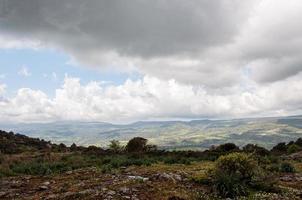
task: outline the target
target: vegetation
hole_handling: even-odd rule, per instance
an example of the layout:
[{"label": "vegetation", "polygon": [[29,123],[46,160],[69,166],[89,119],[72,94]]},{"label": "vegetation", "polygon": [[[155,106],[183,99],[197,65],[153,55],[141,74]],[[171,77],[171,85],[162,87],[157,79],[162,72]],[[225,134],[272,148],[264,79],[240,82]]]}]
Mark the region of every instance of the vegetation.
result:
[{"label": "vegetation", "polygon": [[287,162],[283,162],[282,164],[281,162],[280,170],[281,172],[290,173],[294,173],[295,172],[295,168],[294,167],[291,163]]},{"label": "vegetation", "polygon": [[139,137],[134,137],[136,138],[131,139],[128,143],[126,147],[126,151],[128,152],[137,153],[146,151],[147,140],[143,138]]},{"label": "vegetation", "polygon": [[291,153],[289,154],[294,153],[301,151],[302,149],[299,145],[295,144],[290,144],[292,145],[289,145],[287,149],[288,153]]},{"label": "vegetation", "polygon": [[119,152],[123,151],[124,147],[122,146],[118,140],[111,140],[110,142],[109,149],[113,151],[114,152]]},{"label": "vegetation", "polygon": [[[292,155],[298,156],[301,148],[301,139],[288,143],[278,143],[271,151],[264,148],[253,144],[249,144],[241,148],[232,143],[222,144],[205,151],[168,151],[160,150],[154,145],[148,144],[148,140],[140,137],[136,137],[130,140],[124,148],[118,140],[112,140],[107,150],[96,146],[83,147],[73,144],[69,147],[63,144],[56,145],[46,141],[27,137],[22,135],[0,131],[0,178],[9,177],[18,177],[22,175],[39,176],[62,176],[67,172],[71,172],[75,170],[89,169],[94,168],[104,175],[109,174],[119,174],[125,169],[131,169],[135,167],[135,174],[143,170],[143,175],[154,173],[150,179],[158,181],[173,181],[159,187],[172,186],[177,180],[181,180],[183,175],[189,184],[195,184],[194,187],[199,190],[193,192],[197,199],[233,198],[242,197],[251,198],[260,192],[273,193],[277,195],[283,195],[283,191],[279,186],[284,187],[278,182],[278,178],[287,175],[294,176],[293,172],[299,172],[302,168],[301,161],[297,158],[291,159]],[[201,197],[198,191],[209,191],[205,194],[207,198]],[[144,179],[139,177],[140,182]],[[285,176],[284,180],[290,179]]]},{"label": "vegetation", "polygon": [[215,166],[212,172],[213,185],[216,191],[223,197],[229,197],[231,198],[242,195],[246,195],[248,192],[248,188],[251,186],[254,175],[255,176],[257,169],[257,165],[256,161],[251,158],[248,154],[240,153],[232,153],[221,157],[216,161]]}]

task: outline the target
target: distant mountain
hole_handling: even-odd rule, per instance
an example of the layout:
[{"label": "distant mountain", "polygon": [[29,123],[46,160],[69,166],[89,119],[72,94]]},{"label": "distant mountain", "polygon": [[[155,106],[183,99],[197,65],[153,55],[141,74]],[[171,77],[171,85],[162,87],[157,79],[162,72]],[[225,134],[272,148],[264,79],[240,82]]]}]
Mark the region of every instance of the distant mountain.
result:
[{"label": "distant mountain", "polygon": [[182,121],[142,121],[130,124],[122,125],[98,122],[62,122],[44,123],[22,124],[0,124],[0,129],[8,131],[18,132],[33,137],[42,138],[46,140],[50,140],[56,143],[64,143],[69,145],[74,142],[80,145],[93,145],[106,146],[110,140],[116,139],[125,142],[134,137],[139,136],[147,138],[150,142],[166,149],[205,149],[211,146],[229,142],[233,142],[240,146],[250,143],[254,143],[269,148],[280,142],[287,142],[302,137],[302,116],[292,116],[288,117],[257,118],[243,119],[221,120],[204,120]]}]

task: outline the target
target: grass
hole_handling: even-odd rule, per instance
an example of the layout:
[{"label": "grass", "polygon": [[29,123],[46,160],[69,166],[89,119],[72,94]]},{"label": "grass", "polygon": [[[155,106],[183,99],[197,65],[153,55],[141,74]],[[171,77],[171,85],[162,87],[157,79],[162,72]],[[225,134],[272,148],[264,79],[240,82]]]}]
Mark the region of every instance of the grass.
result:
[{"label": "grass", "polygon": [[76,169],[90,167],[95,167],[100,169],[105,172],[110,172],[113,170],[120,169],[121,167],[138,166],[149,166],[161,163],[165,165],[177,165],[181,164],[189,166],[193,163],[203,160],[204,158],[189,157],[185,155],[181,156],[177,155],[169,155],[137,154],[119,154],[99,156],[95,155],[89,155],[77,153],[70,153],[32,154],[27,154],[23,154],[4,156],[1,157],[0,170],[0,177],[19,175],[46,175],[57,174]]}]

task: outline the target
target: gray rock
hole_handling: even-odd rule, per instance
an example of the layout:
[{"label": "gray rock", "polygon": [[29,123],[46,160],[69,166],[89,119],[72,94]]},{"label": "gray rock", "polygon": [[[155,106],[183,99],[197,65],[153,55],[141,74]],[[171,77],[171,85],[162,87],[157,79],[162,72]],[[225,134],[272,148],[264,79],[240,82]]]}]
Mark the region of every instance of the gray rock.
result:
[{"label": "gray rock", "polygon": [[47,181],[42,184],[46,186],[50,185],[50,183],[51,182]]},{"label": "gray rock", "polygon": [[6,192],[0,192],[0,197],[4,197],[6,194]]},{"label": "gray rock", "polygon": [[129,179],[135,180],[139,180],[144,181],[144,182],[149,180],[150,179],[145,177],[139,176],[128,176]]},{"label": "gray rock", "polygon": [[49,188],[45,185],[43,185],[39,187],[39,190],[48,190]]},{"label": "gray rock", "polygon": [[125,194],[128,194],[130,191],[130,189],[126,187],[122,187],[118,190],[121,192]]},{"label": "gray rock", "polygon": [[117,193],[115,191],[111,190],[110,190],[106,193],[109,195],[115,195]]}]

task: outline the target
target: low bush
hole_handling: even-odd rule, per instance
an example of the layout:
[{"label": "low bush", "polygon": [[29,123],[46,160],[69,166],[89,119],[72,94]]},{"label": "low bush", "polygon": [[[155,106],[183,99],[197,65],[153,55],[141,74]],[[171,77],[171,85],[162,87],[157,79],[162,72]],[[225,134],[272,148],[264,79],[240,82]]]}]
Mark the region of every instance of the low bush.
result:
[{"label": "low bush", "polygon": [[294,167],[291,163],[286,162],[282,162],[284,163],[281,163],[280,170],[280,172],[289,173],[294,173],[295,172],[295,168]]},{"label": "low bush", "polygon": [[289,146],[287,150],[288,153],[290,154],[295,153],[299,151],[301,151],[301,147],[296,144],[293,144]]},{"label": "low bush", "polygon": [[255,160],[251,158],[248,154],[242,153],[233,153],[220,157],[216,162],[214,168],[210,171],[210,175],[212,178],[214,189],[220,196],[225,197],[233,198],[238,196],[247,195],[249,191],[249,187],[252,186],[252,181],[256,174],[257,168],[257,164]]}]

